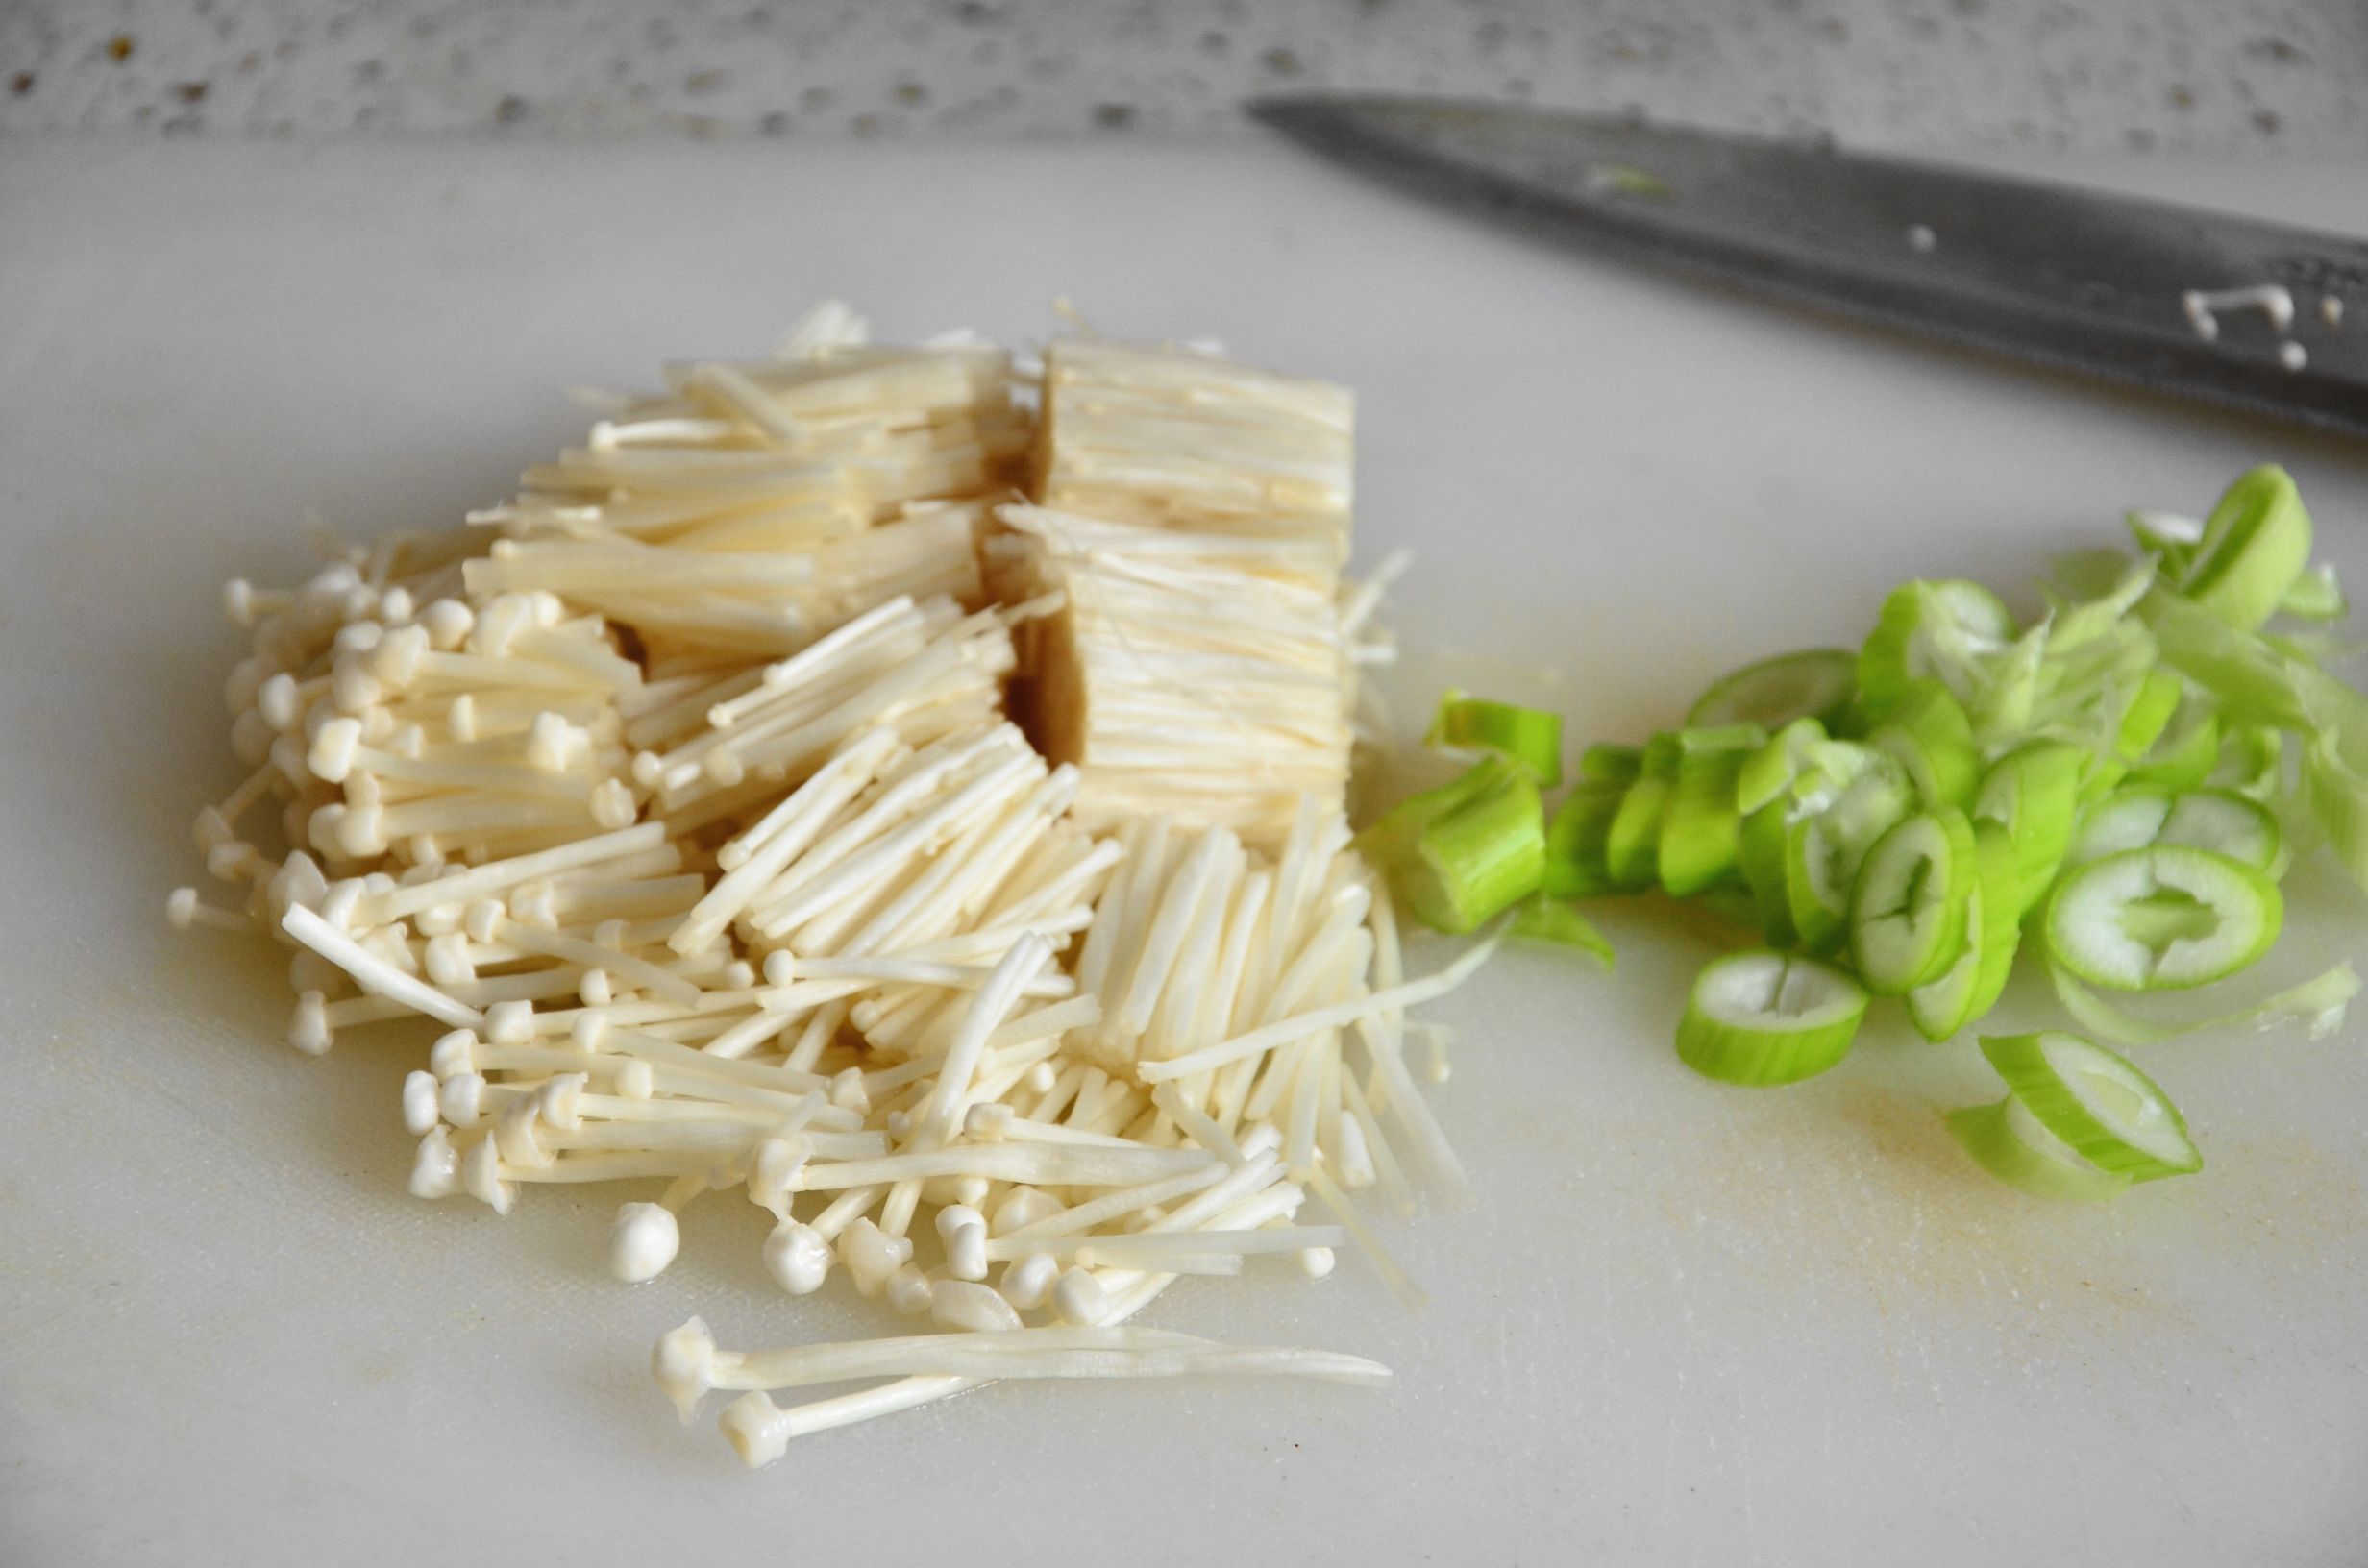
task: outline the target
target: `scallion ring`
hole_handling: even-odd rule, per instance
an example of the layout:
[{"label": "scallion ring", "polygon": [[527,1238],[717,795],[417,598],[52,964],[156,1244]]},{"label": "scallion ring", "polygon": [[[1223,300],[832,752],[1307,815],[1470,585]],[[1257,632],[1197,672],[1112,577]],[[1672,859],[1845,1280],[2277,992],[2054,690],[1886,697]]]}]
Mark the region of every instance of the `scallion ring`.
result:
[{"label": "scallion ring", "polygon": [[2021,1036],[1985,1038],[1981,1050],[2034,1118],[2094,1166],[2142,1182],[2200,1170],[2203,1161],[2176,1106],[2149,1077],[2117,1054],[2079,1037],[2055,1031]]},{"label": "scallion ring", "polygon": [[1937,677],[1961,701],[1969,699],[1978,688],[1982,663],[2005,649],[2017,635],[2012,618],[1997,596],[1979,583],[1945,578],[1907,582],[1886,599],[1877,625],[1861,650],[1858,669],[1861,709],[1871,719],[1882,720],[1901,700],[1911,683],[1922,677]]},{"label": "scallion ring", "polygon": [[2127,992],[2188,989],[2227,977],[2250,966],[2268,950],[2282,924],[2282,901],[2275,883],[2256,868],[2208,850],[2161,844],[2105,856],[2062,878],[2044,915],[2047,947],[2052,957],[2079,979],[2109,989]]},{"label": "scallion ring", "polygon": [[1910,684],[1887,719],[1871,735],[1868,744],[1897,759],[1907,771],[1921,799],[1928,807],[1963,806],[1971,800],[1981,773],[1981,757],[1962,705],[1937,680],[1919,680]]},{"label": "scallion ring", "polygon": [[1468,932],[1539,890],[1545,870],[1544,824],[1536,784],[1524,769],[1492,754],[1457,780],[1404,801],[1365,834],[1361,842],[1370,859],[1387,875],[1397,899],[1428,926],[1453,935]]},{"label": "scallion ring", "polygon": [[1675,786],[1683,750],[1674,732],[1655,737],[1644,748],[1640,773],[1633,781],[1606,831],[1605,853],[1607,870],[1616,886],[1625,891],[1643,892],[1656,885],[1662,822]]},{"label": "scallion ring", "polygon": [[1566,899],[1595,896],[1618,891],[1605,861],[1608,831],[1629,791],[1624,784],[1583,781],[1567,793],[1548,824],[1542,892],[1553,897]]},{"label": "scallion ring", "polygon": [[1595,958],[1607,971],[1615,967],[1615,953],[1609,942],[1592,923],[1565,900],[1542,892],[1519,905],[1508,933],[1513,940],[1577,949]]},{"label": "scallion ring", "polygon": [[2064,861],[2066,868],[2082,867],[2109,855],[2160,844],[2207,849],[2253,867],[2277,879],[2286,866],[2277,817],[2258,801],[2234,792],[2208,789],[2182,792],[2130,785],[2088,809]]},{"label": "scallion ring", "polygon": [[1580,759],[1579,775],[1584,782],[1623,785],[1633,782],[1640,774],[1643,755],[1642,747],[1616,743],[1596,743],[1586,747]]},{"label": "scallion ring", "polygon": [[1787,909],[1797,942],[1814,954],[1833,951],[1846,941],[1852,890],[1869,847],[1913,809],[1912,790],[1901,766],[1887,754],[1849,743],[1832,743],[1819,749],[1816,765],[1796,779],[1786,813],[1785,866]]},{"label": "scallion ring", "polygon": [[1876,994],[1900,994],[1937,979],[1957,959],[1965,946],[1966,913],[1979,880],[1979,856],[1972,825],[1961,811],[1945,808],[1906,819],[1887,832],[1867,853],[1854,884],[1850,899],[1849,943],[1854,968]]},{"label": "scallion ring", "polygon": [[1842,649],[1811,649],[1779,655],[1742,667],[1714,681],[1688,712],[1685,723],[1691,728],[1748,723],[1772,731],[1799,719],[1816,719],[1830,728],[1843,720],[1857,692],[1859,657]]},{"label": "scallion ring", "polygon": [[1760,1086],[1795,1082],[1831,1068],[1846,1054],[1870,1001],[1866,990],[1845,972],[1802,957],[1759,949],[1715,960],[1697,978],[1676,1035],[1679,1059],[1705,1076],[1734,1084]]},{"label": "scallion ring", "polygon": [[1912,1021],[1928,1040],[1937,1042],[1951,1039],[1985,1017],[1995,1006],[2008,982],[2020,938],[2020,879],[2014,845],[2005,829],[1992,821],[1975,822],[1977,876],[1973,896],[1966,908],[1963,952],[1936,979],[1908,992],[1907,1000]]},{"label": "scallion ring", "polygon": [[1466,696],[1452,689],[1443,698],[1424,744],[1453,749],[1497,753],[1525,768],[1542,789],[1559,786],[1562,776],[1562,721],[1558,713]]},{"label": "scallion ring", "polygon": [[2240,632],[2255,630],[2270,618],[2306,567],[2312,544],[2312,524],[2289,474],[2275,465],[2261,465],[2239,477],[2226,491],[2208,518],[2192,562],[2179,584],[2182,595]]},{"label": "scallion ring", "polygon": [[2061,865],[2073,834],[2084,756],[2080,748],[2064,742],[2035,741],[2016,748],[1991,765],[1976,793],[1972,816],[2003,825],[2012,840],[2016,854],[2021,913],[2027,913],[2045,897]]},{"label": "scallion ring", "polygon": [[1733,881],[1737,875],[1740,821],[1737,806],[1737,782],[1746,762],[1766,744],[1766,734],[1756,725],[1742,724],[1679,731],[1677,773],[1661,821],[1656,867],[1663,889],[1674,896],[1689,896]]},{"label": "scallion ring", "polygon": [[1977,1164],[1995,1179],[2032,1194],[2058,1200],[2095,1202],[2111,1199],[2133,1184],[2126,1172],[2102,1170],[2080,1157],[2071,1147],[2036,1121],[2011,1093],[1993,1103],[1951,1112],[1944,1118],[1952,1137]]},{"label": "scallion ring", "polygon": [[2349,961],[2338,964],[2317,975],[2249,1005],[2208,1016],[2190,1015],[2168,1020],[2144,1017],[2110,1003],[2051,960],[2048,966],[2050,979],[2063,1007],[2083,1027],[2099,1036],[2126,1044],[2157,1044],[2197,1032],[2250,1025],[2266,1029],[2292,1017],[2303,1020],[2310,1039],[2321,1039],[2341,1026],[2362,984]]}]

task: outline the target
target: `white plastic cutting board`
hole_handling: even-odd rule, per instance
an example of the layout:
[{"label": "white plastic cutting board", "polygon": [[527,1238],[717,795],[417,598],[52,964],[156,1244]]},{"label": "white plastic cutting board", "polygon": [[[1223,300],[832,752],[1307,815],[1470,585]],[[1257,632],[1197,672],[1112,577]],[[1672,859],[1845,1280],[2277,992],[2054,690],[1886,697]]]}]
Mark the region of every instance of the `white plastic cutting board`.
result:
[{"label": "white plastic cutting board", "polygon": [[[2319,1043],[2291,1033],[2160,1046],[2144,1059],[2187,1111],[2210,1168],[2094,1212],[1999,1189],[1959,1159],[1934,1111],[1996,1092],[1976,1054],[1873,1031],[1842,1070],[1792,1091],[1723,1090],[1689,1076],[1666,1044],[1678,998],[1714,939],[1647,911],[1610,913],[1620,972],[1519,954],[1437,1012],[1463,1032],[1438,1108],[1487,1201],[1388,1233],[1433,1300],[1410,1317],[1354,1262],[1315,1287],[1281,1269],[1174,1290],[1152,1320],[1250,1342],[1318,1342],[1387,1360],[1394,1391],[1208,1384],[1006,1387],[799,1446],[772,1472],[743,1474],[708,1425],[680,1431],[644,1373],[652,1338],[696,1310],[732,1345],[836,1336],[864,1323],[853,1307],[786,1303],[760,1276],[755,1211],[727,1200],[696,1213],[678,1267],[629,1291],[599,1266],[613,1194],[530,1194],[513,1216],[406,1198],[398,1049],[358,1042],[313,1063],[277,1044],[286,1003],[273,968],[229,939],[165,931],[163,893],[193,874],[187,818],[234,781],[218,691],[237,644],[213,611],[220,578],[294,573],[306,508],[351,531],[454,520],[580,426],[565,385],[646,383],[660,357],[758,349],[817,296],[845,293],[895,332],[1042,331],[1057,291],[1117,333],[1215,334],[1247,356],[1353,383],[1361,397],[1361,553],[1420,551],[1395,606],[1419,687],[1444,672],[1534,695],[1550,666],[1576,736],[1633,736],[1672,716],[1708,675],[1763,651],[1858,636],[1887,584],[1919,574],[2026,581],[2052,551],[2114,540],[2125,502],[2201,508],[2243,465],[2273,456],[2293,468],[2349,580],[2368,585],[2368,451],[1860,333],[1529,247],[1361,186],[1278,148],[47,145],[0,150],[0,1561],[13,1565],[707,1561],[1063,1563],[2347,1564],[2368,1561],[2368,1018]],[[2368,232],[2368,171],[2139,163],[2070,173]],[[2362,899],[2303,877],[2293,960],[2368,945]],[[2010,1016],[2051,1016],[2028,986]]]}]

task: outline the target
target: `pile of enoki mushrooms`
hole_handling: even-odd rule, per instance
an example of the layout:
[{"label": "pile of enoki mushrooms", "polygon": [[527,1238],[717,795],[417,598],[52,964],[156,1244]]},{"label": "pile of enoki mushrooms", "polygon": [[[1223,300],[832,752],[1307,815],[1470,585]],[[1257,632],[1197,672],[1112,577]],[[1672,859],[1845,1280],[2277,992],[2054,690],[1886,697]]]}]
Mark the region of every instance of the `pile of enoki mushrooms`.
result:
[{"label": "pile of enoki mushrooms", "polygon": [[[1387,1369],[1342,1354],[1240,1347],[1127,1324],[1172,1283],[1281,1253],[1315,1280],[1353,1244],[1401,1296],[1416,1294],[1364,1216],[1411,1210],[1417,1180],[1454,1199],[1468,1184],[1416,1084],[1444,1078],[1445,1031],[1405,1017],[1483,962],[1485,943],[1431,975],[1408,978],[1389,893],[1354,849],[1344,812],[1362,667],[1390,655],[1372,621],[1381,582],[1349,582],[1352,402],[1344,389],[1253,369],[1201,350],[1069,336],[1024,359],[964,332],[914,347],[873,346],[860,317],[826,306],[767,359],[670,365],[665,394],[607,404],[582,444],[527,471],[520,495],[454,527],[342,547],[300,588],[227,587],[227,612],[253,639],[227,686],[234,750],[255,772],[195,829],[225,902],[173,894],[175,923],[260,932],[292,947],[293,1045],[317,1056],[344,1030],[422,1017],[444,1029],[402,1090],[419,1197],[468,1196],[503,1213],[539,1183],[623,1183],[609,1260],[620,1280],[648,1281],[670,1264],[690,1205],[736,1189],[776,1216],[763,1262],[790,1296],[843,1279],[925,1333],[755,1353],[724,1352],[696,1317],[658,1342],[653,1369],[686,1419],[707,1390],[742,1390],[721,1428],[752,1466],[790,1440],[1009,1378],[1268,1372],[1370,1383]],[[862,1390],[780,1407],[773,1391],[859,1380]]]}]

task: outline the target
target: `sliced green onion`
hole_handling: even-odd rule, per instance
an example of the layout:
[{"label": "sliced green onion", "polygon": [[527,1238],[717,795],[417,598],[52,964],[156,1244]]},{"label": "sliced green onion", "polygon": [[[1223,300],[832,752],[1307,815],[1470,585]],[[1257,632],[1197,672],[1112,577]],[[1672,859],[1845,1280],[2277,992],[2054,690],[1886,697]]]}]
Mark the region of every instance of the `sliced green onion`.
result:
[{"label": "sliced green onion", "polygon": [[2216,705],[2197,688],[2185,688],[2167,725],[2145,752],[2134,761],[2127,777],[2133,783],[2183,790],[2198,786],[2209,775],[2220,757],[2220,720]]},{"label": "sliced green onion", "polygon": [[2348,600],[2332,564],[2321,564],[2304,572],[2288,589],[2278,606],[2278,613],[2302,620],[2317,622],[2342,621],[2348,614]]},{"label": "sliced green onion", "polygon": [[1468,933],[1489,919],[1538,891],[1544,871],[1544,826],[1537,786],[1523,769],[1492,754],[1456,781],[1403,801],[1364,836],[1368,856],[1384,871],[1398,901],[1433,929],[1453,934]]},{"label": "sliced green onion", "polygon": [[1742,667],[1714,681],[1690,709],[1685,720],[1689,728],[1748,723],[1772,731],[1800,719],[1815,719],[1830,728],[1843,720],[1857,692],[1858,656],[1841,649],[1810,649],[1777,656]]},{"label": "sliced green onion", "polygon": [[2137,1016],[2103,999],[2052,960],[2048,966],[2051,982],[2066,1010],[2082,1026],[2100,1036],[2127,1044],[2157,1044],[2196,1032],[2248,1025],[2269,1028],[2290,1017],[2304,1019],[2310,1039],[2322,1039],[2342,1025],[2351,1004],[2362,983],[2349,962],[2340,963],[2318,975],[2250,1005],[2215,1015],[2161,1020]]},{"label": "sliced green onion", "polygon": [[1740,820],[1736,806],[1738,779],[1746,762],[1766,744],[1766,734],[1756,725],[1741,724],[1680,731],[1677,776],[1662,820],[1657,854],[1657,871],[1664,890],[1675,896],[1688,896],[1731,880],[1737,874]]},{"label": "sliced green onion", "polygon": [[1461,750],[1478,750],[1497,753],[1526,768],[1542,788],[1553,788],[1562,782],[1562,720],[1557,713],[1465,696],[1451,689],[1443,698],[1424,744]]},{"label": "sliced green onion", "polygon": [[1861,708],[1869,719],[1880,721],[1902,699],[1910,683],[1923,677],[1938,678],[1961,702],[1969,701],[1979,687],[1982,662],[2003,650],[2017,635],[2012,618],[1997,596],[1978,583],[1954,578],[1905,583],[1886,600],[1876,627],[1861,650],[1858,669]]},{"label": "sliced green onion", "polygon": [[2011,1093],[1995,1103],[1950,1112],[1944,1119],[1952,1136],[1974,1162],[1994,1178],[2034,1195],[2061,1200],[2093,1202],[2109,1200],[2132,1185],[2127,1173],[2101,1170],[2083,1159],[2064,1142],[2038,1123]]},{"label": "sliced green onion", "polygon": [[2034,1118],[2094,1166],[2143,1181],[2196,1171],[2204,1164],[2174,1103],[2145,1074],[2115,1053],[2073,1035],[2046,1031],[2038,1034],[1983,1039],[1982,1051]]},{"label": "sliced green onion", "polygon": [[2058,656],[2067,655],[2118,632],[2131,610],[2144,598],[2158,576],[2158,563],[2150,557],[2125,570],[2110,588],[2094,598],[2059,604],[2049,629],[2048,649]]},{"label": "sliced green onion", "polygon": [[1906,819],[1887,832],[1868,852],[1853,886],[1849,914],[1849,944],[1855,968],[1870,990],[1878,994],[1900,994],[1937,979],[1964,950],[1967,909],[1979,881],[1979,855],[1971,824],[1961,811],[1944,808]]},{"label": "sliced green onion", "polygon": [[2158,670],[2150,671],[2121,712],[2114,739],[2117,754],[2133,764],[2145,757],[2167,729],[2185,691],[2180,677],[2173,671]]},{"label": "sliced green onion", "polygon": [[2136,785],[2123,789],[2088,809],[2064,863],[2075,868],[2118,853],[2160,844],[2205,849],[2249,865],[2276,879],[2284,870],[2282,837],[2275,816],[2257,800],[2232,792],[2213,790],[2177,792]]},{"label": "sliced green onion", "polygon": [[1787,909],[1796,941],[1811,953],[1832,952],[1846,940],[1851,893],[1865,855],[1873,844],[1912,810],[1912,792],[1901,764],[1888,755],[1852,743],[1835,742],[1818,748],[1813,765],[1795,780],[1786,817],[1785,867]]},{"label": "sliced green onion", "polygon": [[1865,990],[1842,970],[1791,955],[1758,949],[1713,961],[1697,978],[1677,1033],[1678,1057],[1696,1071],[1722,1082],[1757,1086],[1795,1082],[1830,1068],[1846,1054],[1870,1000]]},{"label": "sliced green onion", "polygon": [[2340,636],[2333,630],[2322,627],[2259,633],[2260,640],[2272,650],[2287,659],[2319,670],[2349,661],[2363,650],[2368,650],[2368,645],[2348,637]]},{"label": "sliced green onion", "polygon": [[1608,972],[1615,967],[1615,953],[1609,942],[1592,923],[1565,900],[1542,893],[1521,903],[1508,933],[1513,940],[1574,948],[1593,956]]},{"label": "sliced green onion", "polygon": [[2165,570],[2180,575],[2183,574],[2204,535],[2204,520],[2182,514],[2157,510],[2132,510],[2126,514],[2126,523],[2141,550],[2162,558]]},{"label": "sliced green onion", "polygon": [[2166,844],[2107,856],[2066,875],[2056,890],[2045,917],[2048,950],[2053,958],[2078,978],[2108,989],[2128,992],[2186,989],[2227,977],[2256,962],[2274,942],[2282,922],[2282,903],[2276,885],[2252,866],[2205,850]]},{"label": "sliced green onion", "polygon": [[2261,465],[2239,477],[2226,491],[2208,519],[2193,560],[2179,586],[2183,596],[2236,630],[2254,631],[2270,618],[2307,565],[2312,543],[2312,524],[2288,473],[2275,465]]},{"label": "sliced green onion", "polygon": [[2076,649],[2055,649],[2042,664],[2030,729],[2045,736],[2072,741],[2099,753],[2115,753],[2131,702],[2160,663],[2160,652],[2149,628],[2141,622],[2125,619]]},{"label": "sliced green onion", "polygon": [[2368,778],[2352,766],[2335,735],[2331,732],[2308,743],[2303,753],[2302,778],[2304,794],[2312,815],[2326,834],[2329,845],[2355,880],[2368,885]]},{"label": "sliced green onion", "polygon": [[1607,870],[1616,887],[1638,893],[1654,887],[1658,877],[1658,856],[1662,821],[1674,789],[1683,752],[1677,735],[1673,732],[1655,737],[1644,748],[1640,775],[1634,780],[1607,830],[1605,851]]},{"label": "sliced green onion", "polygon": [[2010,835],[2015,847],[2020,894],[2019,913],[2027,913],[2045,897],[2062,863],[2074,831],[2077,796],[2085,758],[2080,748],[2064,742],[2037,741],[2024,745],[1993,763],[1975,795],[1974,818],[2001,824]]},{"label": "sliced green onion", "polygon": [[1911,1018],[1925,1038],[1936,1042],[1949,1040],[1986,1016],[1996,1004],[2008,982],[2020,938],[2020,880],[2015,847],[2006,830],[1992,821],[1975,822],[1977,875],[1973,895],[1965,911],[1964,950],[1939,977],[1907,993]]},{"label": "sliced green onion", "polygon": [[[2134,766],[2148,755],[2177,714],[2186,690],[2177,673],[2149,667],[2124,686],[2119,670],[2099,677],[2100,690],[2086,716],[2099,733],[2099,742],[2084,772],[2079,797],[2084,804],[2100,799],[2121,786],[2130,776]],[[2132,645],[2134,651],[2141,647],[2151,649],[2151,643]]]},{"label": "sliced green onion", "polygon": [[2302,754],[2301,776],[2304,796],[2335,854],[2356,880],[2368,885],[2368,699],[2342,682],[2298,661],[2288,661],[2289,680],[2311,724]]},{"label": "sliced green onion", "polygon": [[1903,765],[1927,807],[1962,806],[1970,801],[1980,776],[1981,760],[1963,706],[1937,680],[1916,680],[1908,686],[1885,722],[1871,734],[1868,744],[1895,757]]},{"label": "sliced green onion", "polygon": [[1569,790],[1547,827],[1546,861],[1542,887],[1544,894],[1560,899],[1590,897],[1619,891],[1608,869],[1606,846],[1610,827],[1629,791],[1621,784],[1583,782]]},{"label": "sliced green onion", "polygon": [[1597,743],[1587,747],[1581,756],[1579,772],[1582,779],[1591,782],[1625,785],[1634,781],[1640,773],[1643,755],[1642,747],[1614,743]]},{"label": "sliced green onion", "polygon": [[2256,724],[2223,729],[2219,758],[2204,782],[2208,787],[2225,789],[2258,799],[2270,798],[2283,789],[2283,736],[2274,728]]},{"label": "sliced green onion", "polygon": [[1744,818],[1739,838],[1738,856],[1764,938],[1773,946],[1790,945],[1796,938],[1788,893],[1786,807],[1782,801],[1770,801]]},{"label": "sliced green onion", "polygon": [[1793,721],[1765,742],[1746,762],[1737,781],[1736,808],[1746,816],[1776,800],[1815,759],[1817,747],[1829,742],[1828,729],[1818,719],[1805,718]]},{"label": "sliced green onion", "polygon": [[2165,662],[2209,692],[2220,701],[2224,723],[2267,724],[2288,729],[2310,728],[2288,671],[2287,661],[2262,639],[2230,625],[2179,595],[2158,591],[2149,595],[2140,607]]},{"label": "sliced green onion", "polygon": [[1984,744],[2010,744],[2030,728],[2040,691],[2054,628],[2044,622],[2031,628],[1986,670],[1968,715],[1976,740]]}]

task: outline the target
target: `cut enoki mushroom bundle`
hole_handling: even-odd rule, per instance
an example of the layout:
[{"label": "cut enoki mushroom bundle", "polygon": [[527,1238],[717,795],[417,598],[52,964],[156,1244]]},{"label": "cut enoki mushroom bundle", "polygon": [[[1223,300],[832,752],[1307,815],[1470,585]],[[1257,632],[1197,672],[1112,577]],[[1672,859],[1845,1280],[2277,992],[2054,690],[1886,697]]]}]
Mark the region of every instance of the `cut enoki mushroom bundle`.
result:
[{"label": "cut enoki mushroom bundle", "polygon": [[[1418,1297],[1358,1206],[1411,1213],[1418,1178],[1460,1201],[1469,1184],[1418,1087],[1408,1044],[1442,1042],[1405,1013],[1461,983],[1490,947],[1410,977],[1389,892],[1352,847],[1344,811],[1359,666],[1388,655],[1371,623],[1381,582],[1344,583],[1351,458],[1348,395],[1189,350],[1063,340],[1041,371],[965,333],[913,350],[869,345],[858,317],[826,306],[771,359],[671,366],[665,394],[615,403],[580,445],[528,472],[521,495],[456,528],[345,547],[295,590],[230,584],[224,605],[253,645],[228,682],[233,748],[253,772],[197,821],[196,841],[229,905],[175,889],[166,911],[177,927],[267,932],[290,949],[291,1044],[319,1055],[347,1034],[426,1017],[439,1030],[401,1090],[414,1194],[512,1210],[542,1185],[627,1184],[607,1247],[618,1279],[647,1281],[674,1262],[689,1208],[736,1190],[772,1216],[765,1270],[793,1298],[837,1275],[920,1332],[843,1345],[728,1354],[694,1321],[661,1340],[654,1370],[685,1413],[708,1388],[741,1391],[722,1429],[752,1464],[791,1440],[1005,1378],[1278,1374],[1371,1384],[1386,1369],[1324,1351],[1235,1347],[1125,1324],[1179,1278],[1265,1272],[1278,1255],[1316,1280],[1352,1246],[1404,1297]],[[781,1409],[772,1392],[865,1377],[882,1385]]]}]

